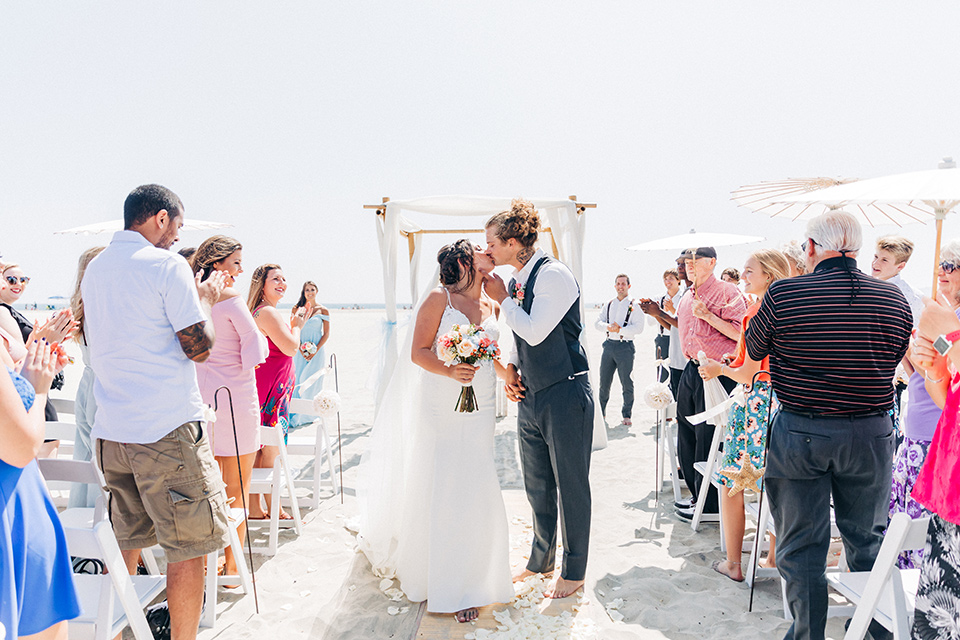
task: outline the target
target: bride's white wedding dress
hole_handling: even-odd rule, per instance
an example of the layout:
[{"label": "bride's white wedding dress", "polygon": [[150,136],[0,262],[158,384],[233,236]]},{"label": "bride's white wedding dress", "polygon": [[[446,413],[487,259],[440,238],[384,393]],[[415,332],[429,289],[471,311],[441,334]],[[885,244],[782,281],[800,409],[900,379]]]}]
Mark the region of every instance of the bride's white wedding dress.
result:
[{"label": "bride's white wedding dress", "polygon": [[[361,511],[360,544],[378,575],[396,575],[408,599],[415,602],[426,600],[430,612],[451,612],[510,600],[514,597],[509,564],[509,537],[506,516],[495,465],[494,450],[496,376],[492,363],[482,363],[472,382],[477,398],[478,411],[463,414],[455,409],[462,386],[453,379],[428,372],[416,366],[406,372],[398,369],[396,375],[414,376],[407,407],[413,427],[404,442],[380,443],[405,452],[402,471],[385,472],[394,476],[394,483],[361,481]],[[465,315],[451,306],[449,299],[439,324],[438,337],[450,331],[454,324],[470,324]],[[393,463],[382,454],[363,458],[361,476],[380,475]],[[402,488],[396,504],[368,495],[373,490],[396,493],[396,480]],[[490,337],[499,340],[499,330],[492,314],[481,324]],[[374,429],[399,429],[402,425],[390,424],[391,416],[378,416]],[[376,503],[386,513],[370,513]]]}]

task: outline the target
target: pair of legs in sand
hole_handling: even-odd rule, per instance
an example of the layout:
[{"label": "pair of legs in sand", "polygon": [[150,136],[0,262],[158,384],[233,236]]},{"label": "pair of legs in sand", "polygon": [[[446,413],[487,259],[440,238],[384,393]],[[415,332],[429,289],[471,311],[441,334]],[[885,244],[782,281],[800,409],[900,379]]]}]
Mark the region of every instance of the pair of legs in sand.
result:
[{"label": "pair of legs in sand", "polygon": [[[718,561],[713,564],[713,569],[737,582],[742,582],[744,578],[741,561],[745,526],[745,513],[743,492],[739,492],[731,497],[726,489],[722,489],[719,494],[723,512],[723,534],[725,542],[727,556],[726,560]],[[775,537],[771,534],[769,555],[759,566],[766,568],[775,568]],[[756,535],[763,535],[760,531]]]},{"label": "pair of legs in sand", "polygon": [[[545,592],[545,597],[557,599],[568,597],[573,595],[584,586],[584,580],[574,581],[565,579],[561,577],[558,577]],[[474,621],[478,618],[478,608],[468,608],[454,614],[457,621],[462,623]],[[520,582],[531,576],[537,575],[552,576],[553,572],[541,574],[525,569],[513,576],[513,583]]]}]

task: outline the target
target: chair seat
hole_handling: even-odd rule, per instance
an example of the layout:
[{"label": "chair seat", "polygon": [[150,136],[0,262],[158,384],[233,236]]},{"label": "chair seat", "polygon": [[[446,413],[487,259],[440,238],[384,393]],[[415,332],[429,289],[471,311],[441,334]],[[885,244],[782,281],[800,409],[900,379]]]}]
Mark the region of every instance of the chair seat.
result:
[{"label": "chair seat", "polygon": [[74,507],[65,509],[59,512],[58,516],[63,526],[78,528],[92,528],[95,521],[95,509],[91,507]]},{"label": "chair seat", "polygon": [[[100,599],[101,577],[96,575],[74,574],[74,582],[78,596],[81,611],[80,616],[69,622],[69,635],[72,640],[92,640],[95,636],[95,626]],[[143,603],[149,603],[164,590],[166,582],[165,576],[131,576],[138,600]],[[111,622],[113,630],[125,622],[126,616],[119,598],[115,594],[114,601],[114,618]]]},{"label": "chair seat", "polygon": [[[854,602],[858,602],[865,590],[867,582],[870,576],[870,572],[843,572],[841,573],[828,573],[826,577],[829,585],[846,598]],[[908,617],[912,619],[915,608],[916,592],[918,588],[920,569],[908,569],[900,571],[906,599]],[[893,605],[892,600],[893,590],[888,583],[881,596],[874,613],[874,618],[889,630],[893,631]]]}]

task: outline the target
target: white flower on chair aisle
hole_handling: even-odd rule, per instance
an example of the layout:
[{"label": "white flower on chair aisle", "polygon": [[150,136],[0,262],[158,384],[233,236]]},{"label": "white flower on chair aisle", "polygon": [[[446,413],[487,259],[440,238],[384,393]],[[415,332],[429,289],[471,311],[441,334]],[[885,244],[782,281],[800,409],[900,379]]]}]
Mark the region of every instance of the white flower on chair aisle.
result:
[{"label": "white flower on chair aisle", "polygon": [[664,409],[672,403],[674,399],[669,387],[665,382],[653,382],[644,389],[644,401],[650,407],[656,410],[660,410]]},{"label": "white flower on chair aisle", "polygon": [[339,394],[331,390],[322,390],[313,398],[313,406],[316,413],[322,417],[329,417],[338,413],[341,405],[341,400]]}]

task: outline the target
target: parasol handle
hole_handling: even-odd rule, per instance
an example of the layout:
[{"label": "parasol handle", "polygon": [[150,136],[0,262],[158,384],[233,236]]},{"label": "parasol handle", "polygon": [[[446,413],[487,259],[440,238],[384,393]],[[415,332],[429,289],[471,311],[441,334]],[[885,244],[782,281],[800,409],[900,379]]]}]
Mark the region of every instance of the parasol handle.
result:
[{"label": "parasol handle", "polygon": [[934,257],[933,282],[931,291],[932,291],[931,297],[935,300],[937,299],[938,273],[939,266],[942,232],[942,228],[944,216],[940,211],[937,211],[936,220],[936,239]]}]

